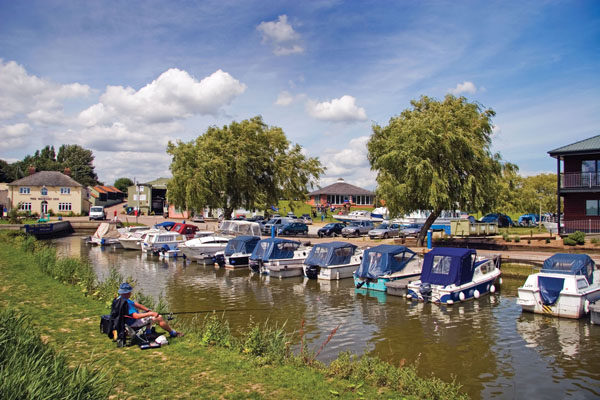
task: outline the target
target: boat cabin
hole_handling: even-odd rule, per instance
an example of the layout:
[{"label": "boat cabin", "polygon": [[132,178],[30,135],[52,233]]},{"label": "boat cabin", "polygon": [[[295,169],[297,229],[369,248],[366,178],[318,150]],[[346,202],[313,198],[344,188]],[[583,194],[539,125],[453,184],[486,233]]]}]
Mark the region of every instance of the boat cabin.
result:
[{"label": "boat cabin", "polygon": [[417,256],[415,252],[404,246],[383,244],[368,249],[364,251],[361,264],[356,271],[355,276],[364,279],[377,279],[380,277],[390,275],[396,272],[403,270],[410,261]]},{"label": "boat cabin", "polygon": [[267,238],[259,241],[256,245],[250,257],[251,260],[260,260],[266,262],[275,259],[285,259],[294,257],[294,252],[300,247],[301,243],[297,241],[279,238]]},{"label": "boat cabin", "polygon": [[322,267],[326,267],[334,265],[341,265],[349,263],[356,250],[357,246],[346,242],[327,242],[325,243],[319,243],[314,245],[304,263],[304,264]]},{"label": "boat cabin", "polygon": [[425,254],[421,276],[421,282],[427,284],[447,286],[453,284],[458,286],[472,281],[474,270],[476,266],[476,251],[472,249],[437,247]]},{"label": "boat cabin", "polygon": [[257,243],[262,239],[258,236],[254,236],[242,235],[229,240],[225,248],[224,252],[225,256],[230,256],[236,253],[243,253],[245,254],[252,253]]}]

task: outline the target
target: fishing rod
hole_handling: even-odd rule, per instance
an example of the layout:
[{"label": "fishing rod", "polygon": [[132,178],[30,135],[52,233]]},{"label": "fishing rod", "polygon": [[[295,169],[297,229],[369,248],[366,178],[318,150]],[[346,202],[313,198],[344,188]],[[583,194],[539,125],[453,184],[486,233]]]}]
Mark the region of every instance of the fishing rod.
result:
[{"label": "fishing rod", "polygon": [[244,309],[220,309],[206,310],[190,311],[172,312],[162,311],[157,313],[164,314],[168,315],[168,319],[172,319],[174,315],[189,314],[196,314],[218,312],[232,312],[255,311],[269,311],[273,308],[246,308]]}]

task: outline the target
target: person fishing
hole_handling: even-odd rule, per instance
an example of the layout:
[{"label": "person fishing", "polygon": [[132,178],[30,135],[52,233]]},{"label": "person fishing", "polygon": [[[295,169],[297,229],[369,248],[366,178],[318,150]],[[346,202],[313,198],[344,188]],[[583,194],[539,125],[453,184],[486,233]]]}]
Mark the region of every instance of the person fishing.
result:
[{"label": "person fishing", "polygon": [[125,318],[125,323],[136,330],[146,325],[151,326],[151,324],[158,324],[163,329],[169,333],[170,337],[183,337],[184,333],[172,329],[162,316],[145,306],[130,299],[131,293],[133,289],[129,283],[125,282],[120,285],[118,291],[119,297],[126,299],[128,304],[128,318]]}]

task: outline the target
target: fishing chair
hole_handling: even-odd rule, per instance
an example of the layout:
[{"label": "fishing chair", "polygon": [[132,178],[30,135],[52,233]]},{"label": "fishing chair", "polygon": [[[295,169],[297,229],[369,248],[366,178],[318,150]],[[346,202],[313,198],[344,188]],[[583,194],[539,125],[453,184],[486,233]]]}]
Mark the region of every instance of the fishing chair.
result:
[{"label": "fishing chair", "polygon": [[118,298],[113,301],[111,308],[111,314],[102,316],[100,326],[101,332],[107,334],[112,340],[117,342],[118,347],[130,346],[136,344],[149,344],[154,338],[156,334],[153,327],[150,334],[145,333],[153,326],[151,320],[142,325],[136,324],[133,326],[127,323],[132,317],[128,315],[128,306],[125,298]]}]

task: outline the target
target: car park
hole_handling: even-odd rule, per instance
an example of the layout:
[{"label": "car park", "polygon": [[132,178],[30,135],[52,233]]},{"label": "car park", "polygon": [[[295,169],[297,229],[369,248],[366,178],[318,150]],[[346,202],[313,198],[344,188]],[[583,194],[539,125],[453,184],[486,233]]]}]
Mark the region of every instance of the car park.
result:
[{"label": "car park", "polygon": [[329,223],[324,226],[317,231],[317,235],[320,237],[328,236],[329,237],[334,236],[332,237],[338,236],[342,234],[342,230],[346,225],[343,223],[337,222],[333,222],[335,223]]},{"label": "car park", "polygon": [[308,235],[308,227],[305,223],[301,222],[294,222],[286,224],[278,229],[278,235]]},{"label": "car park", "polygon": [[342,229],[341,233],[343,237],[357,236],[356,237],[369,233],[368,232],[375,227],[372,221],[363,220],[365,221],[352,221],[349,225]]},{"label": "car park", "polygon": [[391,223],[383,222],[374,229],[370,230],[368,233],[369,239],[379,238],[386,239],[390,237],[394,237],[399,236],[400,229],[400,225],[396,223]]}]

